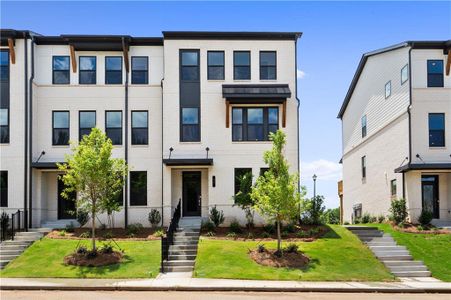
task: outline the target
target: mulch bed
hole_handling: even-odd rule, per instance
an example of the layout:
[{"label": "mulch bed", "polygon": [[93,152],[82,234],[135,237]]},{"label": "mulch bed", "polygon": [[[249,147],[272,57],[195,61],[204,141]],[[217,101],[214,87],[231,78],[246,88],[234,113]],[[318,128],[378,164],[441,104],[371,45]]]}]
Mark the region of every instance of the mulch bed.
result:
[{"label": "mulch bed", "polygon": [[[227,236],[230,232],[230,227],[218,227],[214,232],[215,236],[210,236],[204,231],[201,232],[201,235],[210,239],[225,240],[234,240],[243,241],[250,240],[267,241],[271,241],[277,239],[277,234],[275,233],[269,235],[264,231],[263,227],[255,227],[249,230],[248,228],[242,228],[242,233],[236,234],[236,236]],[[289,241],[296,242],[300,241],[305,242],[311,242],[319,238],[328,232],[331,229],[327,226],[307,225],[302,225],[297,227],[295,232],[282,234],[282,239],[285,241]],[[303,237],[299,237],[297,232],[301,231],[308,234],[307,236]],[[313,234],[309,234],[309,230],[317,228],[319,230]]]},{"label": "mulch bed", "polygon": [[123,257],[123,253],[116,251],[111,252],[113,253],[98,253],[96,257],[92,258],[88,258],[86,254],[73,253],[69,255],[64,258],[64,263],[67,265],[95,267],[110,265],[120,263]]},{"label": "mulch bed", "polygon": [[451,230],[441,229],[432,226],[426,227],[425,226],[423,231],[418,229],[418,225],[408,224],[404,224],[404,227],[400,227],[394,224],[391,224],[394,229],[398,231],[407,233],[424,234],[451,234]]},{"label": "mulch bed", "polygon": [[[129,237],[126,230],[122,228],[114,228],[112,229],[96,229],[96,239],[102,240],[106,240],[109,234],[112,233],[112,238],[116,240],[140,241],[145,240],[159,240],[162,238],[153,235],[156,230],[149,228],[144,228],[132,237]],[[91,239],[89,238],[84,238],[79,236],[86,232],[92,233],[90,228],[74,228],[74,232],[68,232],[66,231],[64,235],[60,235],[62,230],[54,230],[47,235],[47,237],[55,239],[71,239],[75,240],[84,239]]]},{"label": "mulch bed", "polygon": [[309,263],[309,258],[300,252],[289,252],[291,253],[284,252],[281,257],[275,255],[276,250],[268,250],[266,249],[262,252],[258,252],[257,250],[253,250],[249,251],[249,256],[256,262],[261,265],[280,268],[280,267],[295,268],[301,268],[305,266]]}]

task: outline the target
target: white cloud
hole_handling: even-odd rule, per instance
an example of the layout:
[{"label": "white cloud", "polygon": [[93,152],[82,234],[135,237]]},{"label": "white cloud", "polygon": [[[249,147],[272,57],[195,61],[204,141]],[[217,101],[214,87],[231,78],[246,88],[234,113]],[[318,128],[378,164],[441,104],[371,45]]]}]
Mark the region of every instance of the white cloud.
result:
[{"label": "white cloud", "polygon": [[307,180],[311,180],[314,173],[318,176],[318,180],[324,180],[337,181],[342,178],[342,167],[339,163],[322,159],[309,162],[301,162],[301,178]]},{"label": "white cloud", "polygon": [[299,69],[297,69],[297,79],[303,79],[306,75],[307,74],[303,71]]}]

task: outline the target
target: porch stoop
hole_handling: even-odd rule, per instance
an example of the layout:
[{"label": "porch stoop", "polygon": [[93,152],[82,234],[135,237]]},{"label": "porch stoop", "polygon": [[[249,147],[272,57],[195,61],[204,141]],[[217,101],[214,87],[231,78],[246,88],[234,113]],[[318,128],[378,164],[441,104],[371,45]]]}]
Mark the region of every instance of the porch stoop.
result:
[{"label": "porch stoop", "polygon": [[374,227],[356,226],[347,226],[347,229],[354,233],[361,241],[365,243],[377,258],[389,269],[392,274],[398,277],[431,277],[431,273],[423,263],[422,261],[414,261],[406,247],[398,245],[391,235],[383,232]]}]

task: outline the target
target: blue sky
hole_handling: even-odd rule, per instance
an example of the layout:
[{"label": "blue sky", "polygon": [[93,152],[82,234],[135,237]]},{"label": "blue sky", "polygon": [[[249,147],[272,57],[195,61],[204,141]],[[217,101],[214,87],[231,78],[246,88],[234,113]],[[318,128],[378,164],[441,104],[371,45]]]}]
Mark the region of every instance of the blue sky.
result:
[{"label": "blue sky", "polygon": [[161,36],[162,30],[245,31],[302,31],[303,35],[299,42],[298,52],[299,88],[298,94],[301,100],[301,137],[302,183],[312,192],[312,173],[318,173],[317,192],[326,196],[326,204],[330,207],[338,206],[336,183],[341,176],[341,170],[338,162],[341,156],[341,126],[336,116],[362,53],[407,40],[442,40],[451,38],[451,2],[282,2],[136,2],[2,2],[1,7],[1,28],[28,29],[45,35],[74,34],[126,34],[138,36]]}]

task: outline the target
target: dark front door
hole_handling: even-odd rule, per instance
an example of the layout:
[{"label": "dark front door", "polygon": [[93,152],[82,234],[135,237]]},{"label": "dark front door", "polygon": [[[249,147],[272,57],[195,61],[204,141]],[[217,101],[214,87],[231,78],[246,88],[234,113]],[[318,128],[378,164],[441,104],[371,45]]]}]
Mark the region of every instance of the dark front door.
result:
[{"label": "dark front door", "polygon": [[76,217],[75,214],[76,208],[75,204],[76,194],[75,192],[71,193],[69,199],[65,198],[61,195],[65,187],[65,185],[63,181],[62,181],[59,177],[57,181],[58,207],[58,219],[73,219]]},{"label": "dark front door", "polygon": [[183,216],[201,216],[201,171],[190,171],[182,173],[183,181],[182,187],[183,191]]},{"label": "dark front door", "polygon": [[433,213],[433,218],[439,218],[439,192],[438,175],[422,175],[422,206],[423,210],[427,210]]}]

